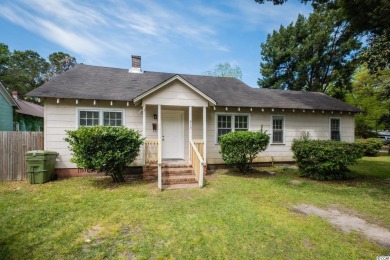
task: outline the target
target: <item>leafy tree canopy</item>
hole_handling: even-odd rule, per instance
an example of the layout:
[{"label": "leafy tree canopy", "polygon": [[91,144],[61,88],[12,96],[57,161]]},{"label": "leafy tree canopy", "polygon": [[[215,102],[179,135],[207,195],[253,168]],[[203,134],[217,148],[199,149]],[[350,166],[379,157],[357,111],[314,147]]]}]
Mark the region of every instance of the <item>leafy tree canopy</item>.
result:
[{"label": "leafy tree canopy", "polygon": [[3,83],[7,86],[9,90],[15,90],[22,95],[23,95],[39,86],[45,82],[45,76],[47,71],[49,67],[49,63],[36,52],[31,50],[21,51],[15,50],[8,56],[8,61],[0,73]]},{"label": "leafy tree canopy", "polygon": [[53,78],[64,72],[69,70],[78,64],[75,57],[73,57],[66,53],[60,52],[56,52],[49,55],[50,66],[49,68],[48,75],[47,75],[49,79]]},{"label": "leafy tree canopy", "polygon": [[68,54],[61,52],[56,52],[49,55],[49,62],[38,54],[37,52],[30,50],[21,51],[17,50],[11,52],[6,44],[0,42],[0,78],[3,84],[6,86],[9,91],[18,91],[19,95],[23,96],[28,92],[34,89],[65,71],[69,70],[77,64],[76,59]]},{"label": "leafy tree canopy", "polygon": [[346,97],[347,102],[363,110],[363,112],[355,116],[356,128],[356,135],[362,137],[369,137],[372,130],[382,130],[388,127],[385,123],[385,119],[390,116],[390,69],[378,72],[374,75],[370,74],[366,67],[360,67],[354,75],[352,83],[352,91]]},{"label": "leafy tree canopy", "polygon": [[[362,56],[362,62],[366,63],[371,73],[381,69],[390,68],[390,19],[390,1],[386,0],[301,0],[300,3],[311,3],[315,10],[322,8],[325,8],[330,11],[333,10],[340,10],[343,20],[351,25],[351,30],[361,35],[369,34],[366,54]],[[255,0],[255,2],[262,4],[266,2],[271,2],[275,5],[279,5],[284,4],[288,0]]]},{"label": "leafy tree canopy", "polygon": [[234,77],[241,80],[242,78],[242,73],[240,67],[236,66],[233,67],[230,63],[226,62],[227,63],[221,63],[215,66],[214,70],[204,72],[203,75],[210,76],[233,77]]},{"label": "leafy tree canopy", "polygon": [[299,15],[297,21],[285,27],[281,26],[279,31],[275,31],[267,36],[266,42],[261,44],[262,49],[261,53],[263,61],[260,65],[263,78],[258,80],[259,86],[265,88],[273,88],[310,91],[319,91],[325,93],[333,93],[334,96],[342,96],[353,72],[355,68],[354,60],[360,47],[360,44],[355,35],[350,29],[347,23],[340,19],[341,15],[339,10],[326,11],[322,10],[318,10],[306,18],[302,15]]}]

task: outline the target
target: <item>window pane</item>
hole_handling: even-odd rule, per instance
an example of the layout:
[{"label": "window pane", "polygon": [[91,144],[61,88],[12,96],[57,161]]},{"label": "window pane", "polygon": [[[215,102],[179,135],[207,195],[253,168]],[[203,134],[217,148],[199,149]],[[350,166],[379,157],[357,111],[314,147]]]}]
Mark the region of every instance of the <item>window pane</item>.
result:
[{"label": "window pane", "polygon": [[340,141],[340,132],[338,131],[332,131],[331,134],[331,140],[338,141]]},{"label": "window pane", "polygon": [[272,142],[275,143],[282,143],[284,142],[283,137],[283,133],[284,129],[283,128],[283,124],[284,118],[282,117],[272,117]]},{"label": "window pane", "polygon": [[230,115],[218,115],[217,120],[218,121],[217,128],[217,140],[219,143],[219,137],[224,134],[226,134],[232,131],[231,127],[231,123],[232,119]]},{"label": "window pane", "polygon": [[235,116],[235,131],[242,130],[248,130],[248,116]]},{"label": "window pane", "polygon": [[104,119],[103,124],[107,126],[121,126],[122,124],[122,112],[103,112],[103,117]]},{"label": "window pane", "polygon": [[274,132],[273,135],[273,143],[283,143],[283,132]]},{"label": "window pane", "polygon": [[336,118],[332,118],[330,121],[331,135],[331,140],[339,141],[341,140],[340,135],[340,119]]},{"label": "window pane", "polygon": [[97,111],[79,111],[79,125],[82,126],[90,126],[99,125],[99,112]]}]

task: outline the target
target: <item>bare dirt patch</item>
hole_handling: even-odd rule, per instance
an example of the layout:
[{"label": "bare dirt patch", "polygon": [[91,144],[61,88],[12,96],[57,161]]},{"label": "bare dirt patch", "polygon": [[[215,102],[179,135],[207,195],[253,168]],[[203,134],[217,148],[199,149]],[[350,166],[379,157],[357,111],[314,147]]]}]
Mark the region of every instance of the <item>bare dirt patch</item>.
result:
[{"label": "bare dirt patch", "polygon": [[320,217],[328,220],[329,222],[338,227],[343,231],[347,233],[352,231],[356,231],[364,234],[367,238],[387,247],[390,248],[390,231],[384,228],[374,224],[369,223],[363,219],[348,213],[343,213],[336,209],[330,209],[326,210],[316,207],[312,205],[301,204],[293,207],[293,211],[308,215],[314,214]]}]

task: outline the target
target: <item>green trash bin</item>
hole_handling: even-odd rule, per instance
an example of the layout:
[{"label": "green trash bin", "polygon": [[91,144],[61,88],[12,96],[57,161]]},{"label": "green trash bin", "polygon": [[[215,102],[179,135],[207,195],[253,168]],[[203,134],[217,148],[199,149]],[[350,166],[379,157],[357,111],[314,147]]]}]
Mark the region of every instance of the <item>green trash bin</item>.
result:
[{"label": "green trash bin", "polygon": [[30,184],[41,184],[50,181],[54,171],[55,167],[56,158],[58,155],[58,153],[54,151],[42,150],[36,150],[32,151],[28,151],[26,154],[28,180]]}]

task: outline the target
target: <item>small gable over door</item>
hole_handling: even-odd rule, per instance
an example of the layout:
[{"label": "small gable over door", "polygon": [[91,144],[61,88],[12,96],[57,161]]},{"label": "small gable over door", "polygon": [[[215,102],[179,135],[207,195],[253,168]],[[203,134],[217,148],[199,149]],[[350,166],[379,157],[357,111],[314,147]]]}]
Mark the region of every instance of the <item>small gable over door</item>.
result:
[{"label": "small gable over door", "polygon": [[210,98],[191,85],[180,77],[176,76],[170,80],[136,98],[135,101],[142,100],[142,104],[147,105],[156,105],[179,106],[186,106],[203,107],[207,107],[209,103],[215,104],[215,101]]}]

